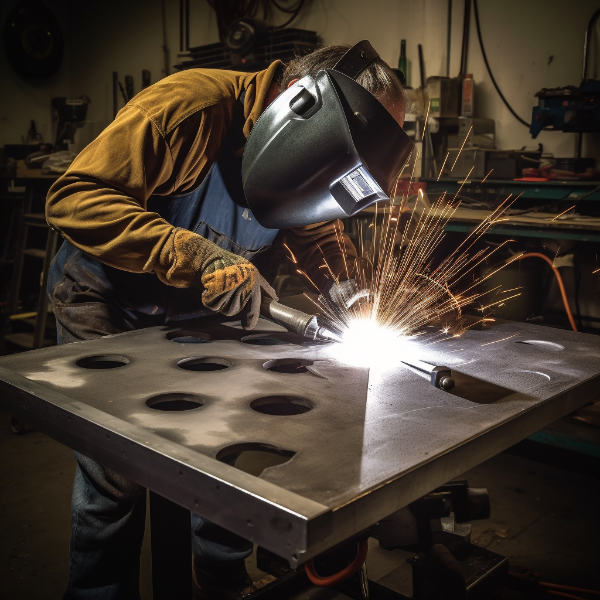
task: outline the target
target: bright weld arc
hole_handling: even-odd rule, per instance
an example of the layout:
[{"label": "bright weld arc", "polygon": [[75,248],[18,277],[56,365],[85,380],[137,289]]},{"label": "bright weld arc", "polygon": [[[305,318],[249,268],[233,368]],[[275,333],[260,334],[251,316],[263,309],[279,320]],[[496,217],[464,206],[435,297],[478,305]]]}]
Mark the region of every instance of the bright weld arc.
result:
[{"label": "bright weld arc", "polygon": [[[414,355],[416,347],[460,336],[471,327],[494,320],[484,314],[470,323],[463,316],[464,307],[478,305],[483,313],[519,295],[517,287],[505,291],[498,286],[486,289],[481,286],[514,259],[508,259],[481,274],[475,270],[489,261],[512,240],[507,240],[498,247],[475,249],[475,245],[518,199],[509,195],[485,218],[439,263],[433,264],[434,252],[445,237],[445,227],[460,205],[460,200],[444,193],[426,207],[416,200],[411,208],[408,195],[404,194],[394,211],[386,211],[376,204],[373,209],[373,222],[367,226],[360,225],[358,242],[359,260],[354,264],[345,253],[344,235],[341,229],[336,227],[335,238],[342,254],[344,274],[340,274],[340,280],[349,277],[355,280],[359,290],[368,289],[368,296],[349,306],[334,302],[321,290],[318,300],[311,299],[327,326],[340,333],[343,343],[332,345],[332,351],[347,362],[369,365],[382,364],[389,360],[396,365],[408,348]],[[321,268],[334,282],[338,279],[325,259]],[[315,289],[315,283],[299,268],[298,273],[307,279]],[[409,170],[414,177],[414,165]],[[421,193],[411,197],[421,199]]]}]

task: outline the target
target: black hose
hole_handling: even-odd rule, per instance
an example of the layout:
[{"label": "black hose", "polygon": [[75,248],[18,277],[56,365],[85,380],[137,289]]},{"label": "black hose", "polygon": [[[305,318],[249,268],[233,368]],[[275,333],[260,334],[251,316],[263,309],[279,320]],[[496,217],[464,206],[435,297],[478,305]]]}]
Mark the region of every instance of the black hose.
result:
[{"label": "black hose", "polygon": [[451,47],[451,39],[452,17],[452,0],[448,0],[447,17],[447,25],[446,64],[446,77],[450,77],[450,69]]},{"label": "black hose", "polygon": [[505,97],[499,87],[494,77],[490,67],[484,47],[482,37],[479,18],[478,5],[478,0],[473,0],[474,11],[477,33],[482,55],[487,70],[491,80],[498,94],[507,108],[518,121],[528,128],[530,128],[530,124],[517,114]]},{"label": "black hose", "polygon": [[588,26],[586,32],[584,44],[584,52],[583,69],[582,78],[584,81],[587,77],[588,64],[589,52],[589,44],[592,34],[593,28],[597,19],[600,17],[600,8],[594,12],[588,23]]},{"label": "black hose", "polygon": [[291,16],[283,23],[275,27],[275,29],[281,29],[285,27],[295,20],[301,11],[303,7],[305,0],[299,0],[296,7],[293,11],[289,10],[284,10],[273,0],[274,5],[281,10],[285,12],[291,13]]},{"label": "black hose", "polygon": [[462,45],[461,50],[461,57],[459,77],[463,79],[466,73],[468,56],[468,48],[470,33],[471,0],[465,0],[464,8],[463,23]]}]

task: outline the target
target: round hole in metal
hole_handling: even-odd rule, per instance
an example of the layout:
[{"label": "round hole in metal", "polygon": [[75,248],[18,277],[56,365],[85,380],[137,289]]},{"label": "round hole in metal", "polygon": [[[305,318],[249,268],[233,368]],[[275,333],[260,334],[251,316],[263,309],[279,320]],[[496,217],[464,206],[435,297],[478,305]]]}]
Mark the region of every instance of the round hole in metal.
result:
[{"label": "round hole in metal", "polygon": [[130,359],[123,355],[109,354],[104,355],[93,355],[80,358],[76,362],[77,366],[88,369],[109,369],[123,367],[130,363]]},{"label": "round hole in metal", "polygon": [[296,453],[293,451],[276,447],[269,444],[254,442],[235,444],[222,449],[217,454],[216,459],[235,467],[247,473],[257,476],[261,474],[266,468],[282,464],[290,460]]},{"label": "round hole in metal", "polygon": [[266,346],[273,345],[280,345],[289,343],[273,335],[265,334],[255,334],[253,335],[249,335],[241,338],[241,342],[246,344]]},{"label": "round hole in metal", "polygon": [[208,371],[217,371],[226,369],[231,366],[230,362],[222,358],[206,357],[188,357],[178,361],[177,365],[181,368],[186,370],[207,372]]},{"label": "round hole in metal", "polygon": [[197,343],[206,343],[211,340],[211,336],[207,332],[182,329],[168,332],[165,337],[171,341],[179,343],[188,343],[192,344]]},{"label": "round hole in metal", "polygon": [[275,359],[267,361],[263,365],[264,369],[281,373],[286,373],[295,374],[308,372],[307,367],[313,364],[312,360],[289,358],[285,358],[283,359]]},{"label": "round hole in metal", "polygon": [[312,402],[306,398],[298,396],[286,395],[272,395],[258,398],[254,400],[250,403],[250,407],[256,411],[264,414],[280,416],[286,416],[302,414],[312,410],[314,406]]},{"label": "round hole in metal", "polygon": [[146,405],[153,409],[165,411],[185,411],[195,409],[203,406],[204,402],[203,398],[197,394],[187,393],[172,392],[155,395],[146,400]]},{"label": "round hole in metal", "polygon": [[542,350],[553,351],[558,352],[566,349],[562,344],[545,340],[520,340],[515,343],[529,345],[537,348]]},{"label": "round hole in metal", "polygon": [[528,380],[532,382],[541,381],[545,382],[547,381],[551,381],[552,377],[548,374],[541,371],[536,370],[515,368],[504,371],[512,376],[510,377],[515,377]]}]

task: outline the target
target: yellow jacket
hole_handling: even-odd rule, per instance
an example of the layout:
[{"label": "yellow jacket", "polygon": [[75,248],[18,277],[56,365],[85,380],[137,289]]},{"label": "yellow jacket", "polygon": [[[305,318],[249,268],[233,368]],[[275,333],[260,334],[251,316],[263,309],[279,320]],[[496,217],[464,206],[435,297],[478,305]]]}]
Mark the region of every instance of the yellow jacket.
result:
[{"label": "yellow jacket", "polygon": [[[121,109],[112,123],[78,155],[69,168],[51,187],[47,196],[46,215],[48,222],[76,246],[105,264],[128,271],[154,273],[165,284],[187,288],[195,281],[198,286],[200,275],[194,269],[194,257],[186,255],[185,248],[197,245],[185,243],[180,229],[176,246],[174,242],[175,227],[156,213],[146,210],[148,198],[187,192],[195,188],[204,178],[218,153],[232,117],[235,101],[245,90],[243,135],[247,138],[263,108],[281,63],[277,61],[256,74],[212,69],[189,69],[172,75],[141,91]],[[281,238],[296,255],[302,268],[317,279],[324,254],[334,271],[344,271],[339,241],[344,245],[349,258],[355,257],[355,249],[346,235],[339,235],[341,223],[328,222],[286,231]],[[183,236],[198,236],[192,232],[184,231]]]}]

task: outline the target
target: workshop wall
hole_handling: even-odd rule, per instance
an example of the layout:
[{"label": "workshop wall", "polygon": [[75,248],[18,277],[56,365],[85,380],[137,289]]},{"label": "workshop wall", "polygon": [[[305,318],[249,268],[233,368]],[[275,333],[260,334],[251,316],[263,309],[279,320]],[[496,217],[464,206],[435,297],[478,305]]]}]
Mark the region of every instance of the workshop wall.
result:
[{"label": "workshop wall", "polygon": [[[584,36],[589,18],[598,7],[598,0],[579,0],[566,7],[562,0],[536,0],[524,2],[520,0],[478,0],[483,43],[494,75],[505,96],[519,115],[529,123],[532,107],[538,104],[534,94],[544,87],[556,87],[579,84],[581,79]],[[370,39],[383,57],[395,67],[399,57],[400,39],[406,39],[409,64],[409,82],[414,88],[420,85],[418,54],[418,43],[423,45],[426,77],[446,74],[446,52],[447,0],[372,0],[366,10],[363,1],[319,0],[313,3],[312,8],[296,21],[297,26],[319,31],[326,43],[351,42],[364,37]],[[467,71],[474,74],[476,115],[496,119],[497,146],[504,149],[517,149],[523,146],[535,148],[540,141],[545,150],[561,156],[573,156],[576,135],[559,132],[543,132],[533,141],[527,129],[512,116],[496,92],[487,73],[477,38],[474,15],[471,14]],[[452,17],[450,77],[459,73],[464,2],[454,0]],[[592,135],[587,135],[588,154],[598,156],[599,149],[593,142]]]},{"label": "workshop wall", "polygon": [[[117,70],[122,81],[125,74],[133,75],[135,90],[140,90],[142,68],[150,69],[153,82],[164,75],[162,6],[164,6],[166,36],[171,66],[176,63],[179,46],[179,2],[175,0],[144,2],[122,2],[117,0],[70,2],[68,17],[65,10],[66,0],[46,0],[55,11],[66,31],[65,61],[59,73],[49,81],[38,83],[24,81],[12,72],[3,53],[0,59],[4,92],[0,98],[0,143],[19,143],[33,118],[46,139],[52,139],[50,97],[57,95],[78,96],[84,93],[92,99],[87,115],[92,125],[81,132],[81,137],[94,135],[112,119],[112,72]],[[597,0],[579,0],[569,5],[567,19],[564,3],[559,0],[523,2],[519,0],[479,0],[482,31],[487,54],[497,81],[516,111],[526,120],[530,119],[536,91],[542,88],[580,83],[583,39],[588,19],[597,7]],[[447,0],[371,0],[366,10],[363,0],[313,0],[293,25],[318,31],[326,43],[348,43],[363,38],[371,39],[382,56],[393,65],[397,64],[401,38],[407,39],[410,84],[419,86],[417,43],[423,43],[426,76],[445,74]],[[470,31],[468,71],[473,73],[476,85],[476,114],[495,118],[498,146],[507,149],[536,146],[527,129],[510,115],[493,88],[482,59],[473,18]],[[195,0],[191,5],[191,46],[218,42],[215,14],[204,0]],[[544,132],[538,138],[546,150],[562,156],[574,154],[575,134]],[[459,68],[463,13],[463,2],[453,3],[451,75],[456,75]],[[0,14],[3,23],[11,2],[3,3]],[[588,154],[598,154],[598,149],[590,144]]]},{"label": "workshop wall", "polygon": [[68,43],[67,0],[53,0],[47,4],[51,7],[65,38],[65,49],[62,65],[56,74],[46,79],[26,79],[17,74],[8,62],[4,48],[4,28],[8,15],[16,2],[12,1],[0,2],[0,28],[2,39],[2,46],[0,46],[0,79],[1,83],[0,102],[0,147],[6,144],[19,144],[27,142],[26,137],[32,119],[35,120],[37,130],[42,136],[44,141],[53,141],[53,131],[51,109],[51,98],[57,96],[70,96],[70,47]]}]

